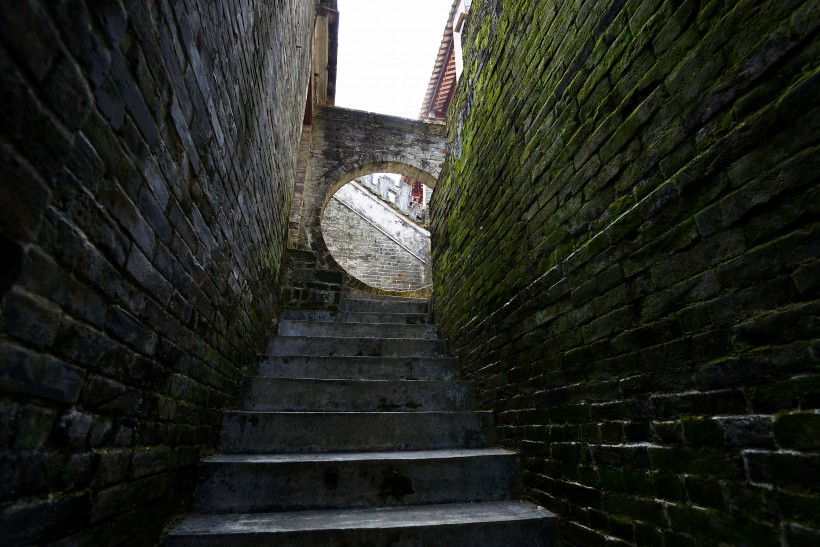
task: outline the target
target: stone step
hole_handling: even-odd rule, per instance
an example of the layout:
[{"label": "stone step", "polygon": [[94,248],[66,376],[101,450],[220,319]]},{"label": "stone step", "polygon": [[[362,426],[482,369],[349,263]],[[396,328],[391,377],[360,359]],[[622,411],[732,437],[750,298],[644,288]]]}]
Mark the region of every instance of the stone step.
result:
[{"label": "stone step", "polygon": [[367,299],[342,298],[339,305],[339,311],[366,312],[389,313],[427,313],[428,309],[428,302],[425,300],[413,300]]},{"label": "stone step", "polygon": [[273,378],[315,378],[338,379],[387,380],[446,380],[456,378],[459,372],[456,359],[449,357],[372,357],[356,356],[338,357],[316,356],[309,357],[279,356],[265,356],[256,361],[255,375]]},{"label": "stone step", "polygon": [[286,256],[291,264],[298,264],[304,267],[313,268],[316,266],[317,258],[317,254],[315,251],[304,249],[288,249]]},{"label": "stone step", "polygon": [[399,325],[392,323],[362,323],[323,321],[306,321],[286,319],[280,322],[278,332],[280,336],[300,336],[360,338],[365,337],[371,337],[433,339],[437,338],[437,330],[434,324]]},{"label": "stone step", "polygon": [[289,278],[293,281],[318,282],[332,285],[341,286],[344,281],[344,272],[333,270],[326,270],[311,268],[307,268],[293,267],[289,272]]},{"label": "stone step", "polygon": [[441,340],[405,338],[351,338],[329,337],[295,336],[271,336],[267,348],[267,355],[284,356],[382,356],[405,357],[432,357],[443,356],[446,350],[445,343]]},{"label": "stone step", "polygon": [[433,324],[431,313],[388,313],[366,312],[335,312],[323,310],[304,310],[286,309],[282,311],[281,320],[314,321],[333,321],[345,323],[384,323],[414,325]]},{"label": "stone step", "polygon": [[333,310],[337,309],[340,301],[340,293],[336,290],[325,290],[309,288],[304,288],[288,286],[282,289],[282,297],[284,302],[291,308],[304,309],[318,309],[323,310],[328,309]]},{"label": "stone step", "polygon": [[249,377],[242,381],[242,409],[262,411],[340,411],[344,412],[375,411],[422,411],[465,410],[473,403],[470,383],[461,381],[365,380],[279,378]]},{"label": "stone step", "polygon": [[304,280],[294,279],[289,279],[285,285],[285,290],[289,291],[293,294],[313,294],[318,295],[324,292],[333,292],[335,297],[337,294],[341,299],[340,286],[335,284]]},{"label": "stone step", "polygon": [[344,508],[506,500],[519,494],[517,455],[501,448],[466,450],[356,453],[246,455],[217,455],[206,458],[203,463],[203,479],[197,493],[197,501],[202,512],[249,512]]},{"label": "stone step", "polygon": [[169,547],[205,546],[210,547],[259,547],[272,545],[287,547],[319,546],[323,547],[364,546],[418,547],[424,546],[471,547],[549,547],[557,545],[557,516],[528,503],[504,501],[463,504],[441,504],[421,506],[357,509],[299,511],[280,513],[198,515],[186,519],[171,531],[165,543]]},{"label": "stone step", "polygon": [[494,440],[492,412],[269,412],[227,411],[223,414],[223,423],[220,446],[223,453],[311,453],[327,451],[342,452],[352,451],[427,450],[454,448],[485,448]]},{"label": "stone step", "polygon": [[427,299],[414,296],[397,295],[387,294],[373,294],[355,290],[346,287],[343,295],[345,299],[360,300],[364,299],[367,300],[402,301],[417,302],[427,301]]}]

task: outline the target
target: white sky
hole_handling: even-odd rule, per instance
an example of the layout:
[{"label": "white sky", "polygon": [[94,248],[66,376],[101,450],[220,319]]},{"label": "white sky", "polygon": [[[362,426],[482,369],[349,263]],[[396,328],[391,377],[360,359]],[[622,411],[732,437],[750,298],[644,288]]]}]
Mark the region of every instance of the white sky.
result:
[{"label": "white sky", "polygon": [[417,119],[453,0],[338,0],[339,20],[339,34],[336,99],[337,106]]}]

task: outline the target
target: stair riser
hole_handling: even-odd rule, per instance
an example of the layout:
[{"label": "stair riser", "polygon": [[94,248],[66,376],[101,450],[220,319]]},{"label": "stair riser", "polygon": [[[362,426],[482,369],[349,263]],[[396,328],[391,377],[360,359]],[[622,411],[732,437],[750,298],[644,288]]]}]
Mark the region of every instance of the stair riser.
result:
[{"label": "stair riser", "polygon": [[305,268],[295,267],[289,271],[289,279],[293,282],[315,282],[335,285],[341,287],[344,281],[344,273],[330,270],[317,270],[309,268]]},{"label": "stair riser", "polygon": [[224,412],[221,442],[221,451],[228,453],[306,453],[330,451],[428,450],[450,448],[479,448],[489,446],[494,439],[491,413],[484,412],[426,413],[262,413]]},{"label": "stair riser", "polygon": [[371,357],[263,357],[257,363],[255,373],[260,376],[274,378],[315,378],[338,379],[387,380],[448,380],[454,378],[459,374],[456,359],[446,357],[432,358],[393,358]]},{"label": "stair riser", "polygon": [[409,339],[355,338],[334,338],[273,336],[270,340],[267,349],[267,355],[280,356],[384,356],[407,357],[432,357],[443,356],[446,350],[445,343],[440,340]]},{"label": "stair riser", "polygon": [[243,381],[242,398],[244,410],[291,411],[424,411],[465,410],[473,404],[468,382],[445,381],[435,382],[387,381],[326,381],[306,379],[281,379],[247,378]]},{"label": "stair riser", "polygon": [[279,326],[279,334],[283,336],[349,337],[375,337],[433,339],[437,338],[437,328],[433,325],[407,325],[383,324],[325,322],[305,321],[283,320]]},{"label": "stair riser", "polygon": [[552,519],[533,519],[525,521],[454,524],[429,524],[421,523],[417,526],[405,526],[390,528],[342,528],[331,530],[323,530],[250,533],[242,535],[216,532],[208,535],[170,536],[165,544],[169,547],[266,547],[273,545],[280,547],[302,547],[309,545],[326,547],[371,546],[382,545],[396,547],[446,546],[451,547],[504,547],[508,546],[523,547],[548,547],[557,546],[557,523]]},{"label": "stair riser", "polygon": [[340,299],[340,293],[332,290],[319,290],[295,287],[286,287],[283,291],[283,299],[290,307],[301,309],[337,309]]},{"label": "stair riser", "polygon": [[431,315],[427,313],[390,313],[346,312],[335,312],[315,310],[297,310],[287,309],[282,312],[281,320],[320,321],[334,321],[344,323],[387,323],[405,325],[433,324]]},{"label": "stair riser", "polygon": [[504,500],[518,494],[517,460],[514,455],[442,459],[321,462],[255,463],[205,463],[204,479],[196,497],[203,512],[259,512],[289,510],[347,508],[374,506],[414,505],[432,503],[467,502]]},{"label": "stair riser", "polygon": [[339,311],[362,312],[389,313],[428,313],[428,306],[427,302],[398,301],[382,300],[359,300],[342,298],[339,307]]}]

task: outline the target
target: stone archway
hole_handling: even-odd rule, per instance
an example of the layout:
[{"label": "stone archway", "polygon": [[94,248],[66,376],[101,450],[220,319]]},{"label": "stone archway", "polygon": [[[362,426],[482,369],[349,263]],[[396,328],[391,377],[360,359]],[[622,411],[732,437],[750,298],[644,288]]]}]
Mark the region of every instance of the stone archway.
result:
[{"label": "stone archway", "polygon": [[329,200],[336,190],[351,180],[368,173],[386,171],[412,176],[434,189],[446,154],[446,127],[440,122],[426,122],[334,107],[323,107],[315,112],[308,150],[301,150],[305,160],[304,181],[301,190],[294,192],[290,221],[292,229],[288,246],[316,250],[324,260],[328,254],[321,235],[321,216]]}]

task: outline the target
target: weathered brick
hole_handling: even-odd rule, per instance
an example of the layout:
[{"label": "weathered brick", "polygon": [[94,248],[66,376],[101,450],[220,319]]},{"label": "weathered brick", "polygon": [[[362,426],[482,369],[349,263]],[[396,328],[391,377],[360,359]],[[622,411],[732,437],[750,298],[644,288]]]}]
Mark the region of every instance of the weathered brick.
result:
[{"label": "weathered brick", "polygon": [[0,363],[0,389],[6,392],[31,395],[49,400],[72,403],[77,400],[85,375],[82,369],[59,361],[49,357],[39,355],[18,347],[6,345],[4,349]]},{"label": "weathered brick", "polygon": [[815,491],[820,489],[820,474],[817,473],[817,469],[820,464],[820,456],[813,454],[807,454],[754,450],[744,451],[744,459],[748,468],[749,478],[756,483],[774,484],[774,483],[801,490]]},{"label": "weathered brick", "polygon": [[816,450],[820,445],[820,414],[813,412],[796,412],[779,414],[771,425],[778,445],[784,448],[804,450]]}]

